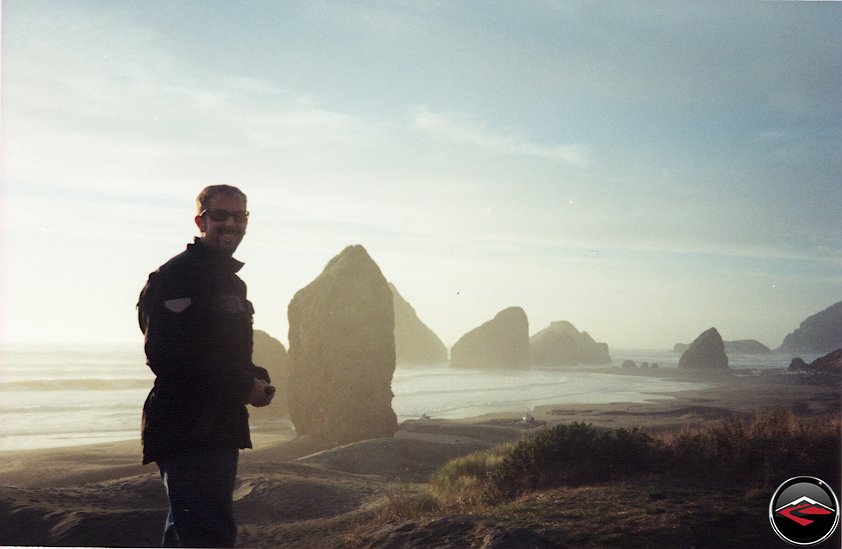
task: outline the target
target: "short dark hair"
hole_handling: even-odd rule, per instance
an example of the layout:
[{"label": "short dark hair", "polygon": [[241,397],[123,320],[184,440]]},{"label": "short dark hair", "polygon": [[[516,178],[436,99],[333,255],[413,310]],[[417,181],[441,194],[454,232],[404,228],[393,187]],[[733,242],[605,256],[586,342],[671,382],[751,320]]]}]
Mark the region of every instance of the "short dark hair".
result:
[{"label": "short dark hair", "polygon": [[205,210],[206,210],[211,199],[218,194],[224,194],[242,199],[244,206],[247,206],[247,196],[238,188],[230,185],[222,184],[206,186],[199,194],[196,199],[197,213],[201,214]]}]

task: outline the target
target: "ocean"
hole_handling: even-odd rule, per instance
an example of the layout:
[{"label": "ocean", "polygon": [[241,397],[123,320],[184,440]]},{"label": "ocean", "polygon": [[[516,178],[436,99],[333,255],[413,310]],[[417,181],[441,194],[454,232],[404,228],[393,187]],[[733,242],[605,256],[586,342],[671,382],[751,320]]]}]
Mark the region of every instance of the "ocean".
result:
[{"label": "ocean", "polygon": [[[59,447],[139,438],[140,411],[154,378],[146,365],[141,344],[131,345],[65,346],[34,345],[4,348],[0,353],[0,451]],[[436,418],[456,419],[496,412],[524,413],[541,404],[569,403],[642,402],[646,400],[669,397],[658,393],[704,387],[701,383],[636,376],[621,376],[598,372],[573,372],[568,369],[532,369],[525,371],[488,371],[453,369],[443,365],[398,366],[393,379],[393,408],[401,421],[426,415]],[[658,363],[661,368],[676,368],[679,354],[668,351],[619,350],[611,352],[615,367],[627,359]],[[786,368],[792,355],[767,355],[730,357],[731,368]]]}]

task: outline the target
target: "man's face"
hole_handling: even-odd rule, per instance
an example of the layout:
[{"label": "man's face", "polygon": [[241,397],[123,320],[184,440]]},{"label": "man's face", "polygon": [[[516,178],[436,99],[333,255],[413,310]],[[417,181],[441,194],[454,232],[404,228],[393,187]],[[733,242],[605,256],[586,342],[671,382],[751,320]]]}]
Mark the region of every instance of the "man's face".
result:
[{"label": "man's face", "polygon": [[[196,216],[195,221],[199,229],[202,233],[201,240],[204,244],[232,256],[245,234],[247,223],[247,217],[239,222],[235,220],[235,216],[224,214],[240,214],[245,211],[245,206],[241,198],[226,194],[220,193],[211,198],[204,214]],[[214,219],[225,216],[225,220]]]}]

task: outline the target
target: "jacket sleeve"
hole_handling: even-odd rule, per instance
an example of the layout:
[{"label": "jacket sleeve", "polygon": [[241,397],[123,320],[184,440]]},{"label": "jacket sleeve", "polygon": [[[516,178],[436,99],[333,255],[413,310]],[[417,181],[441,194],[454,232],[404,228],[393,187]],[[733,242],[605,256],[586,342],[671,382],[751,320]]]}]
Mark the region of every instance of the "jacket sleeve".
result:
[{"label": "jacket sleeve", "polygon": [[271,383],[271,380],[267,370],[265,368],[252,364],[251,367],[253,376],[262,380],[268,383]]}]

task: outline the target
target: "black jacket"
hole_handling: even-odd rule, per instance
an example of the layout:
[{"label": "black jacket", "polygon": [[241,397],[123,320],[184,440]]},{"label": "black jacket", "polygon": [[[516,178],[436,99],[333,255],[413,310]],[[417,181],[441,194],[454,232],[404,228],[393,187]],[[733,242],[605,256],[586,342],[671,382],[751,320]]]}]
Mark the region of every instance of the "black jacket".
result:
[{"label": "black jacket", "polygon": [[252,364],[252,305],[246,298],[246,285],[236,274],[243,264],[206,246],[198,239],[152,274],[140,294],[138,305],[138,320],[145,337],[145,351],[148,365],[157,377],[144,405],[142,425],[143,462],[147,463],[171,455],[221,448],[250,448],[251,444],[245,400],[252,388],[255,377],[270,381],[267,371]]}]

